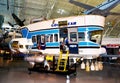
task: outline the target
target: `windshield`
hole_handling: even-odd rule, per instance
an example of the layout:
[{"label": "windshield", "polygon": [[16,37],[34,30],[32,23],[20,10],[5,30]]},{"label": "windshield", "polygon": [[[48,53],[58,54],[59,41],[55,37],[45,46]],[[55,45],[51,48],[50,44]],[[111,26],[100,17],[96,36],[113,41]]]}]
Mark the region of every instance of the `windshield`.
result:
[{"label": "windshield", "polygon": [[11,43],[11,47],[16,49],[16,48],[20,47],[18,45],[18,41],[14,41]]},{"label": "windshield", "polygon": [[77,42],[77,36],[76,32],[71,32],[70,35],[70,41],[75,42]]},{"label": "windshield", "polygon": [[90,41],[96,42],[96,43],[100,44],[101,43],[102,35],[102,30],[97,30],[99,31],[91,31],[90,34]]}]

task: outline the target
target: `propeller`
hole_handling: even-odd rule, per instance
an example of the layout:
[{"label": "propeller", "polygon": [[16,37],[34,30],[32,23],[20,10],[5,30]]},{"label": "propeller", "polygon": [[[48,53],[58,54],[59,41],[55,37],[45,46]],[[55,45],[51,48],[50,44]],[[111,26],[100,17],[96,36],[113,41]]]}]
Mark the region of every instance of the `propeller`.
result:
[{"label": "propeller", "polygon": [[17,24],[20,26],[24,26],[24,23],[25,19],[22,21],[20,20],[18,16],[17,16],[13,13],[12,12],[12,16]]},{"label": "propeller", "polygon": [[14,26],[12,23],[8,22],[8,23],[11,27],[15,27]]}]

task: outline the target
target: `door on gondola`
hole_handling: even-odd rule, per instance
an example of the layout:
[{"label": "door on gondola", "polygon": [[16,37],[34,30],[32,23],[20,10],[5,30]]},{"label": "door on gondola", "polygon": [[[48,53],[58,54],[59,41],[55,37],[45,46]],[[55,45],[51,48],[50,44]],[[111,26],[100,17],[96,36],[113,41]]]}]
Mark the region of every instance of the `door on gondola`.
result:
[{"label": "door on gondola", "polygon": [[38,35],[37,38],[37,43],[38,49],[45,50],[46,47],[45,42],[45,35]]},{"label": "door on gondola", "polygon": [[68,34],[69,48],[69,53],[74,54],[78,54],[78,32],[77,28],[68,28]]}]

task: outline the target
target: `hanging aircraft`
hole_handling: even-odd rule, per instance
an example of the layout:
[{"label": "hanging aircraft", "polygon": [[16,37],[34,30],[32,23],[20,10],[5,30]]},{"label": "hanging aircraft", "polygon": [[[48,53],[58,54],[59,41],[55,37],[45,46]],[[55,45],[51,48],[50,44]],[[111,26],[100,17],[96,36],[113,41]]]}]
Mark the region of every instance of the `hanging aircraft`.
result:
[{"label": "hanging aircraft", "polygon": [[5,23],[7,22],[4,22],[4,18],[1,14],[0,16],[0,20],[1,18],[0,25],[1,25],[0,30],[1,28],[0,33],[0,48],[3,50],[9,50],[9,46],[8,43],[12,40],[10,39],[17,38],[23,37],[22,36],[19,29],[20,26],[16,24],[13,24],[9,22]]},{"label": "hanging aircraft", "polygon": [[12,12],[12,16],[17,24],[20,26],[24,26],[25,18],[22,22],[18,17],[19,16],[17,16],[13,13]]},{"label": "hanging aircraft", "polygon": [[101,15],[107,17],[105,16],[112,15],[120,15],[120,13],[110,12],[110,10],[117,6],[120,2],[120,0],[107,0],[104,2],[95,7],[93,6],[88,5],[77,1],[71,0],[69,0],[69,2],[77,6],[87,9],[88,10],[86,10],[82,13],[87,14]]}]

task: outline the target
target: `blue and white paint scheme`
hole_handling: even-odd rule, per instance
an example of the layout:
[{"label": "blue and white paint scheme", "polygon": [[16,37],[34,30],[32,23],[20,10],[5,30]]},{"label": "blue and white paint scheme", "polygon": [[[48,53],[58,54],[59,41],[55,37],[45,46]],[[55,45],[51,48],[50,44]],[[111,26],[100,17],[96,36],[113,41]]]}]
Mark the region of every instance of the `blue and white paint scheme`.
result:
[{"label": "blue and white paint scheme", "polygon": [[[19,39],[18,44],[24,46],[19,47],[18,50],[21,51],[20,49],[27,49],[30,51],[39,51],[45,54],[49,54],[56,55],[56,56],[60,54],[60,50],[68,50],[69,48],[69,56],[78,57],[82,57],[86,59],[92,59],[97,57],[102,54],[106,53],[105,49],[101,47],[101,43],[103,27],[104,27],[105,19],[103,16],[95,15],[82,15],[80,16],[75,16],[60,18],[50,20],[46,20],[44,21],[31,24],[21,27],[21,30],[23,38],[21,39]],[[25,43],[19,44],[20,41],[22,41],[22,39],[25,39],[27,43],[28,41],[30,44]],[[14,47],[12,47],[13,42],[17,40],[15,39],[14,39],[10,42],[11,48],[12,49],[14,49]],[[27,48],[24,48],[25,47]],[[64,48],[65,46],[65,49]]]}]

